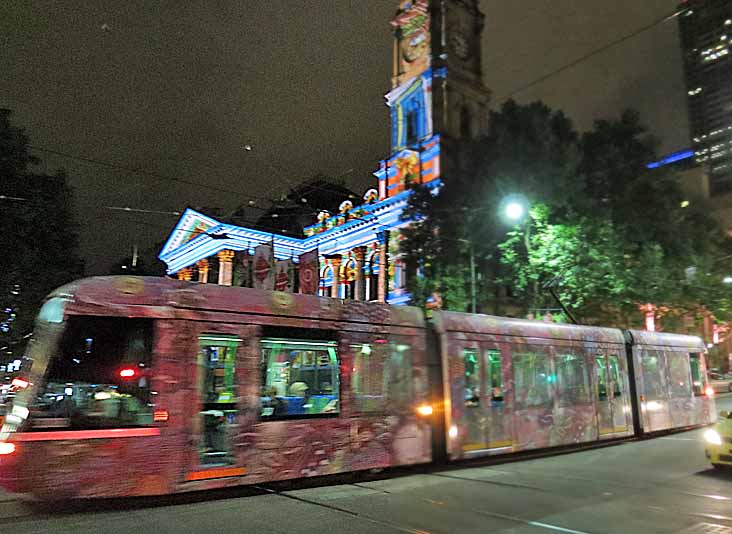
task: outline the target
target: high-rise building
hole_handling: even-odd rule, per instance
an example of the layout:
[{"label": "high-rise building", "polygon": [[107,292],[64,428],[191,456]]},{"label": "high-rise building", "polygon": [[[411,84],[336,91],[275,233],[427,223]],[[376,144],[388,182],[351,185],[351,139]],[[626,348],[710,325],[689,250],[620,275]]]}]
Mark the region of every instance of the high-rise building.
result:
[{"label": "high-rise building", "polygon": [[712,197],[732,192],[732,52],[732,0],[687,0],[680,5],[683,11],[679,18],[683,58],[687,84],[690,127],[696,162],[708,168],[709,176],[709,193]]}]

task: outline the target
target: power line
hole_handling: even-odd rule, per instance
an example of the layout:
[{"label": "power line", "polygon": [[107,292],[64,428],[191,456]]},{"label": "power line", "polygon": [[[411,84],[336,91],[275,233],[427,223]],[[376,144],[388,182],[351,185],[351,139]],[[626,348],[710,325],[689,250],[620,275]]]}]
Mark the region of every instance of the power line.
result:
[{"label": "power line", "polygon": [[81,161],[87,163],[117,170],[121,170],[166,181],[181,183],[225,193],[234,194],[250,199],[266,201],[271,203],[271,199],[252,195],[246,195],[239,191],[215,186],[178,178],[168,176],[138,168],[133,168],[88,157],[71,154],[64,152],[35,145],[27,145],[30,149],[59,156],[70,159]]},{"label": "power line", "polygon": [[524,85],[517,88],[496,100],[502,101],[539,84],[565,71],[570,69],[587,60],[635,37],[668,21],[676,18],[686,12],[690,8],[684,8],[671,14],[662,17],[651,23],[637,29],[598,48],[566,64],[557,68]]}]

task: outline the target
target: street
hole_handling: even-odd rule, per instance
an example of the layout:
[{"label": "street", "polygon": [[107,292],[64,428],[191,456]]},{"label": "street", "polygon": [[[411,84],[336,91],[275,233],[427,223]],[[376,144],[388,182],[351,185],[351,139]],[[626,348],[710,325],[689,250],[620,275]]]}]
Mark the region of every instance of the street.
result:
[{"label": "street", "polygon": [[[732,533],[732,472],[718,473],[705,461],[701,429],[689,432],[557,456],[489,466],[424,469],[418,473],[381,480],[284,491],[280,488],[256,488],[233,493],[157,502],[119,506],[84,505],[81,510],[32,510],[8,494],[0,494],[0,513],[3,529],[33,533],[64,533],[79,532],[130,533],[237,532],[260,533],[362,533],[465,534],[494,532],[527,533]],[[732,395],[717,398],[717,409],[732,409]]]}]

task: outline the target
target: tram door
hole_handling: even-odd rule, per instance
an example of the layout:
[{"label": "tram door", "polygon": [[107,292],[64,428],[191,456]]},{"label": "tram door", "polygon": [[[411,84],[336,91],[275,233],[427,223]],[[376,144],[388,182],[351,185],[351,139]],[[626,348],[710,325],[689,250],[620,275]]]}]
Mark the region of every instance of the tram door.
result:
[{"label": "tram door", "polygon": [[511,446],[510,431],[507,426],[511,419],[504,416],[503,369],[501,352],[496,349],[487,349],[476,346],[462,349],[465,384],[461,423],[463,430],[463,451],[467,452]]},{"label": "tram door", "polygon": [[602,353],[595,356],[595,370],[596,398],[598,425],[599,435],[602,436],[614,433],[613,426],[613,418],[612,387],[610,383],[608,372],[608,357]]},{"label": "tram door", "polygon": [[462,359],[464,374],[464,382],[462,416],[460,422],[462,429],[462,436],[463,450],[467,452],[485,449],[487,445],[484,438],[486,423],[483,407],[482,376],[483,372],[480,355],[480,349],[476,346],[462,349]]},{"label": "tram door", "polygon": [[623,378],[624,373],[621,367],[621,360],[617,354],[595,354],[595,373],[598,426],[600,436],[620,433],[628,431],[628,408],[625,394],[626,384]]},{"label": "tram door", "polygon": [[487,423],[485,439],[489,448],[493,449],[512,446],[510,422],[511,418],[505,414],[505,406],[503,382],[503,364],[501,351],[495,348],[484,348],[483,353],[483,387],[485,402],[484,411]]},{"label": "tram door", "polygon": [[192,419],[191,460],[186,480],[195,481],[240,476],[245,474],[245,469],[240,465],[235,452],[234,444],[239,424],[239,408],[238,401],[241,395],[237,378],[241,373],[237,368],[243,359],[241,354],[245,348],[245,341],[241,325],[230,325],[212,324],[210,329],[200,331],[198,336],[195,372],[195,384],[198,406],[191,410]]}]

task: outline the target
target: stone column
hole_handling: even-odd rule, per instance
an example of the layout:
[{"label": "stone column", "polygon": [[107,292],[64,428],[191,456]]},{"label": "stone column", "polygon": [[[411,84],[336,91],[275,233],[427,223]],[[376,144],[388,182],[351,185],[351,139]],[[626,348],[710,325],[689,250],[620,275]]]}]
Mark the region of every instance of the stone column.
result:
[{"label": "stone column", "polygon": [[190,281],[192,277],[192,268],[188,267],[187,268],[181,269],[177,274],[179,280]]},{"label": "stone column", "polygon": [[208,283],[209,267],[209,263],[207,259],[203,259],[197,263],[198,269],[198,278],[199,276],[198,283]]},{"label": "stone column", "polygon": [[232,282],[233,266],[232,261],[234,257],[234,252],[229,250],[223,250],[218,253],[219,264],[218,283],[220,285],[232,286]]},{"label": "stone column", "polygon": [[382,231],[377,234],[379,261],[378,286],[378,292],[377,294],[379,302],[386,302],[388,294],[388,276],[387,253],[387,242],[388,236],[387,231]]},{"label": "stone column", "polygon": [[355,283],[354,300],[365,300],[365,286],[364,269],[365,247],[361,246],[354,249],[354,253],[356,261],[356,270]]},{"label": "stone column", "polygon": [[330,260],[333,274],[333,283],[331,289],[331,298],[339,298],[340,282],[340,268],[342,261],[342,257],[339,255],[331,255],[326,258]]}]

